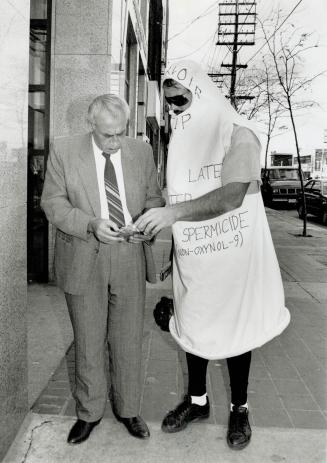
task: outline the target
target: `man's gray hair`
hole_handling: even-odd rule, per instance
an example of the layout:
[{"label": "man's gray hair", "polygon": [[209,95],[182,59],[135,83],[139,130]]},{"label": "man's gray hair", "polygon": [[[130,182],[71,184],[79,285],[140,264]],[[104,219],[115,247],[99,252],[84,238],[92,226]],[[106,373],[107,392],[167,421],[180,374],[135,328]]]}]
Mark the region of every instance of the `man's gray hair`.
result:
[{"label": "man's gray hair", "polygon": [[117,118],[119,114],[123,113],[128,122],[130,115],[130,111],[129,107],[127,103],[124,99],[117,95],[113,94],[105,94],[97,97],[92,101],[88,109],[87,119],[90,124],[94,124],[97,115],[104,111],[108,112],[113,118]]}]

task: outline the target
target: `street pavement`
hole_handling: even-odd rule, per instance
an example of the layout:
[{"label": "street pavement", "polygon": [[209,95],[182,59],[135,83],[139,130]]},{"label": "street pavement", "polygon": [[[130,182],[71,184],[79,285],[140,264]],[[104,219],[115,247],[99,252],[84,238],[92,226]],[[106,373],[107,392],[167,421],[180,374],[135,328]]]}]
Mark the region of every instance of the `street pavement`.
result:
[{"label": "street pavement", "polygon": [[[185,431],[172,435],[161,433],[160,424],[165,413],[177,404],[185,392],[187,376],[184,356],[168,333],[161,332],[154,322],[152,312],[155,305],[163,295],[171,296],[171,278],[154,285],[148,285],[143,350],[143,387],[141,414],[151,428],[151,437],[146,443],[128,435],[122,425],[115,420],[108,402],[103,420],[84,444],[73,446],[66,445],[66,436],[75,419],[74,402],[71,395],[74,371],[74,346],[70,344],[72,336],[61,293],[53,286],[41,285],[30,287],[30,300],[37,306],[42,300],[47,306],[30,309],[35,316],[28,319],[35,327],[28,330],[32,339],[29,362],[33,370],[30,386],[31,410],[3,463],[66,462],[178,462],[258,462],[327,463],[327,376],[326,371],[327,361],[327,228],[308,222],[308,237],[301,237],[301,221],[281,211],[266,209],[282,273],[287,304],[292,318],[290,325],[280,336],[254,352],[249,384],[249,401],[253,436],[251,444],[241,452],[230,451],[225,441],[229,398],[228,375],[225,361],[210,361],[208,375],[208,392],[211,403],[211,416],[206,422],[191,424]],[[168,261],[170,247],[170,231],[162,231],[158,238],[154,250],[158,269]],[[39,323],[45,325],[47,312],[52,313],[52,325],[47,325],[47,335],[38,334],[37,313],[41,313]]]}]

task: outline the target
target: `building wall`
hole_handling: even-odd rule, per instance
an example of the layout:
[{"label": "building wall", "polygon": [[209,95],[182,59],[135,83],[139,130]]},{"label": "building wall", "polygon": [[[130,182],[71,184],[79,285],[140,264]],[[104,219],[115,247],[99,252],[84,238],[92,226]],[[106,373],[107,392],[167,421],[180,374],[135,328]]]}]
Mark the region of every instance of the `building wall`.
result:
[{"label": "building wall", "polygon": [[112,12],[112,0],[53,0],[52,23],[52,40],[53,44],[51,70],[53,76],[51,89],[52,101],[51,109],[52,131],[50,138],[80,133],[84,132],[87,128],[85,116],[89,104],[94,97],[110,91],[111,63],[111,34]]},{"label": "building wall", "polygon": [[26,273],[26,208],[27,188],[26,184],[27,154],[27,127],[29,40],[29,0],[21,0],[17,2],[2,0],[0,4],[0,46],[1,62],[0,85],[0,232],[0,428],[0,461],[4,455],[19,427],[27,411],[27,380]]},{"label": "building wall", "polygon": [[[129,48],[130,64],[130,83],[129,102],[131,109],[131,116],[129,136],[146,138],[146,121],[138,107],[139,96],[145,108],[147,103],[143,94],[139,94],[139,75],[145,75],[144,82],[146,93],[148,76],[149,24],[150,0],[131,0],[124,2],[116,0],[52,0],[52,20],[51,95],[50,130],[50,140],[57,137],[79,133],[86,131],[85,115],[89,103],[97,95],[111,92],[126,97],[125,84],[126,70],[126,55]],[[156,69],[156,75],[160,81],[162,37],[155,36],[151,48],[151,67]],[[152,9],[155,13],[159,8],[166,18],[166,1],[154,0]]]},{"label": "building wall", "polygon": [[314,174],[319,177],[326,178],[327,176],[327,149],[319,148],[321,149],[315,149],[314,160]]},{"label": "building wall", "polygon": [[[129,101],[131,108],[131,114],[130,135],[136,137],[138,132],[138,78],[140,71],[147,72],[149,0],[130,0],[126,2],[119,0],[81,0],[77,2],[73,0],[52,0],[52,45],[51,68],[51,92],[50,139],[62,136],[80,133],[86,130],[85,115],[89,102],[97,95],[110,92],[125,96],[126,53],[130,36],[132,36],[130,48],[131,64],[131,88]],[[161,62],[161,57],[157,55],[158,67]],[[143,129],[145,134],[145,123]]]}]

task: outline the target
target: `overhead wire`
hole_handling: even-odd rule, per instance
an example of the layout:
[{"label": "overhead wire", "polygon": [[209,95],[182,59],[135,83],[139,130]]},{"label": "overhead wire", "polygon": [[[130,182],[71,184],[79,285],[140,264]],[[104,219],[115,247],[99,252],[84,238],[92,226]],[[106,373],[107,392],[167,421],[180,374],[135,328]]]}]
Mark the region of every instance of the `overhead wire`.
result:
[{"label": "overhead wire", "polygon": [[[278,31],[285,23],[294,12],[297,8],[302,2],[304,0],[299,0],[298,2],[287,15],[275,31],[270,35],[268,39],[266,39],[262,46],[247,60],[245,64],[247,65],[254,57],[258,55],[258,54],[267,44],[276,34]],[[241,70],[239,78],[240,79],[242,78],[245,71],[246,70],[242,69]]]},{"label": "overhead wire", "polygon": [[[221,62],[222,64],[226,58],[228,55],[228,54],[232,52],[232,50],[230,46],[226,45],[227,49],[227,51],[224,57]],[[214,68],[213,63],[215,59],[216,51],[215,51],[213,55],[209,66],[209,60],[208,63],[208,69],[212,68],[213,66]],[[251,11],[250,7],[247,12],[247,14],[244,21],[246,21],[246,20],[251,12]],[[218,60],[218,57],[222,48],[220,47],[218,51],[218,54],[216,59]],[[223,78],[223,83],[227,88],[227,85],[224,79]],[[218,72],[221,71],[221,65],[220,67]],[[230,14],[233,14],[233,11],[231,10]],[[240,50],[242,47],[242,46],[238,49]],[[225,5],[228,6],[232,6],[230,5]],[[216,49],[217,51],[217,48]]]},{"label": "overhead wire", "polygon": [[[209,65],[209,59],[207,65],[208,66],[208,70],[213,70],[215,66],[215,62],[219,61],[218,60],[218,58],[222,50],[222,46],[218,47],[218,44],[216,44],[214,53],[213,54]],[[229,52],[229,49],[228,49],[224,57],[221,62],[223,62],[227,56]],[[219,22],[218,24],[217,35],[217,40],[218,38]],[[224,79],[223,79],[222,83],[225,85],[226,85]],[[217,73],[221,70],[221,65],[220,67]],[[217,58],[216,56],[217,53]]]},{"label": "overhead wire", "polygon": [[282,22],[269,38],[265,40],[264,44],[260,47],[252,57],[248,60],[246,64],[248,64],[267,44],[276,34],[278,31],[289,18],[300,4],[301,4],[303,0],[299,0],[298,2],[293,8],[290,12],[285,18]]},{"label": "overhead wire", "polygon": [[170,58],[170,60],[177,60],[186,58],[192,55],[197,52],[201,49],[210,41],[215,37],[216,33],[216,28],[214,32],[211,36],[205,40],[205,42],[201,44],[198,48],[187,54],[182,56]]},{"label": "overhead wire", "polygon": [[[244,69],[241,69],[241,73],[238,76],[237,83],[236,81],[236,86],[238,86],[241,79],[242,78],[246,68],[242,68]],[[253,11],[249,8],[243,22],[246,22],[248,17],[249,17],[249,14],[253,14]],[[241,44],[238,49],[237,51],[237,55],[239,53],[244,46],[244,44]],[[255,39],[256,22],[255,20],[254,30],[253,35],[254,33],[254,41]],[[256,7],[255,10],[256,11],[258,4],[259,3],[254,3]],[[257,14],[255,11],[255,15]],[[241,30],[240,33],[242,33]]]},{"label": "overhead wire", "polygon": [[176,33],[171,37],[168,38],[167,42],[171,41],[172,40],[182,34],[192,25],[197,21],[200,19],[201,19],[211,13],[212,12],[208,10],[214,9],[213,8],[217,2],[217,0],[216,0],[211,4],[199,15],[192,20],[180,31]]},{"label": "overhead wire", "polygon": [[216,41],[217,30],[215,27],[215,33],[213,36],[212,42],[206,53],[203,56],[201,60],[201,64],[205,62],[206,60],[206,66],[208,66],[209,61],[212,54],[215,53],[216,49],[215,41]]},{"label": "overhead wire", "polygon": [[[216,29],[216,33],[214,37],[212,45],[213,49],[212,53],[209,53],[208,59],[207,62],[207,71],[208,69],[209,71],[212,66],[213,61],[214,63],[215,56],[217,52],[217,45],[215,42],[214,44],[216,35],[217,35],[217,41],[218,39],[218,29]],[[221,50],[218,50],[218,54],[220,51]],[[210,65],[209,63],[210,60]],[[219,6],[219,3],[218,4]]]},{"label": "overhead wire", "polygon": [[[222,50],[222,46],[216,46],[218,45],[216,42],[214,51],[212,55],[209,55],[209,56],[207,63],[207,69],[214,68],[215,66],[215,64],[218,60],[220,53],[221,55]],[[229,49],[222,60],[223,62],[227,56],[229,52]],[[218,28],[217,30],[217,42],[218,40]],[[219,6],[219,1],[218,4]],[[211,59],[210,57],[211,56]]]},{"label": "overhead wire", "polygon": [[[170,41],[182,34],[197,21],[211,13],[214,8],[217,4],[217,0],[216,0],[206,8],[203,12],[188,23],[182,30],[178,32],[167,40]],[[256,52],[250,57],[246,63],[247,64],[262,50],[269,40],[271,40],[277,32],[302,2],[304,0],[299,0],[297,4],[293,8],[274,32]],[[198,48],[187,54],[182,56],[171,58],[171,60],[183,59],[188,57],[192,55],[200,50],[211,40],[213,41],[212,45],[214,45],[214,42],[217,31],[215,30],[214,34],[213,34],[201,44]],[[221,47],[218,49],[216,45],[212,53],[209,52],[207,63],[207,68],[209,69],[214,67],[214,63],[217,59],[221,51]],[[221,62],[223,62],[226,58],[230,52],[230,47],[227,46],[228,50]],[[251,10],[249,10],[245,19],[246,20]],[[245,72],[242,68],[241,73]],[[243,47],[241,46],[239,50]],[[204,58],[200,61],[202,62]]]},{"label": "overhead wire", "polygon": [[[247,60],[245,64],[247,65],[256,55],[262,50],[269,40],[270,40],[275,36],[278,31],[294,12],[298,6],[302,3],[303,0],[299,0],[298,2],[292,9],[284,19],[280,25],[278,27],[258,50]],[[245,71],[245,67],[244,69],[241,69],[239,80],[241,79]],[[222,62],[224,61],[227,56],[229,52],[227,52]],[[245,19],[248,17],[249,11]],[[241,46],[238,51],[243,47]]]}]

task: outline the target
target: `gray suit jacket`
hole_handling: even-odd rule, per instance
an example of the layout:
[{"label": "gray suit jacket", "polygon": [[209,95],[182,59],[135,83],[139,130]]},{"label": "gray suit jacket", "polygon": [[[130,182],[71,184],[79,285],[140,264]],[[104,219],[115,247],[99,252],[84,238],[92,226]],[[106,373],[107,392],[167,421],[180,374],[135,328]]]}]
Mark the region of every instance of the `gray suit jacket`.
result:
[{"label": "gray suit jacket", "polygon": [[[57,227],[55,249],[55,275],[58,286],[66,292],[71,294],[80,295],[84,294],[87,288],[87,283],[93,270],[100,244],[93,234],[86,231],[90,219],[100,216],[100,202],[95,163],[90,133],[57,139],[50,153],[41,201],[41,205],[49,221]],[[156,171],[153,158],[151,146],[141,141],[126,137],[122,143],[121,156],[125,187],[127,206],[130,213],[133,218],[141,214],[144,209],[163,206],[164,201],[157,183]],[[143,245],[145,255],[147,281],[156,282],[154,262],[151,247]]]}]

